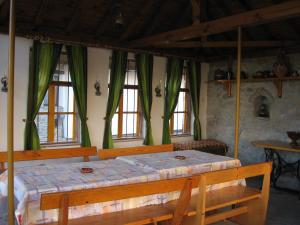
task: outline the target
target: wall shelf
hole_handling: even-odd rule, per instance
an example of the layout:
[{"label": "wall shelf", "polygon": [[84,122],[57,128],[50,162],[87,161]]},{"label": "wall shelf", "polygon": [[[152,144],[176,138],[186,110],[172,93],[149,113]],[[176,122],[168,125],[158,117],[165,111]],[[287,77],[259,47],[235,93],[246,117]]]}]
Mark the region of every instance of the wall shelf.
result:
[{"label": "wall shelf", "polygon": [[[241,83],[267,82],[273,82],[277,90],[277,95],[278,97],[282,97],[282,92],[283,94],[282,87],[282,82],[292,80],[299,80],[300,82],[300,77],[287,77],[279,78],[275,77],[277,78],[257,78],[241,79]],[[222,84],[227,91],[228,97],[231,97],[232,95],[232,83],[234,83],[237,81],[235,80],[210,80],[212,81],[208,81],[208,83],[213,83]]]}]

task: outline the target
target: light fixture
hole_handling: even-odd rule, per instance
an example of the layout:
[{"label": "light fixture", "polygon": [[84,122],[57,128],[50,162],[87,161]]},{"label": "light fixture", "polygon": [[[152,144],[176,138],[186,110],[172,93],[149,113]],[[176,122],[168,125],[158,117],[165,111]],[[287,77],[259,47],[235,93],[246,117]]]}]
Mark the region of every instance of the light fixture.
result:
[{"label": "light fixture", "polygon": [[155,88],[156,97],[161,97],[162,96],[161,91],[162,85],[162,81],[161,79],[159,83]]},{"label": "light fixture", "polygon": [[8,80],[6,74],[3,75],[5,76],[1,78],[2,87],[1,90],[3,92],[7,92],[8,90]]},{"label": "light fixture", "polygon": [[99,81],[96,81],[94,85],[95,91],[95,95],[97,96],[101,96],[100,85]]},{"label": "light fixture", "polygon": [[124,22],[122,13],[120,13],[122,12],[118,13],[115,19],[115,24],[119,26],[122,26]]}]

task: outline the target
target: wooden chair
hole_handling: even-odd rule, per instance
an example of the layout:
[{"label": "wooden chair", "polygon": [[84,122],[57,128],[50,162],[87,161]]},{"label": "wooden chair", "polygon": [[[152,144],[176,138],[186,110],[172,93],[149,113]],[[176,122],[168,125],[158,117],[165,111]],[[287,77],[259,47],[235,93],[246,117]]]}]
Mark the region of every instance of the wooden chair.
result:
[{"label": "wooden chair", "polygon": [[[93,146],[94,147],[81,147],[75,148],[53,149],[44,149],[35,151],[33,150],[19,151],[15,151],[14,154],[14,160],[17,161],[22,161],[41,160],[51,159],[66,158],[79,157],[83,157],[84,161],[89,161],[89,157],[92,156],[96,156],[97,154],[97,148]],[[0,152],[0,171],[6,170],[5,169],[5,162],[7,162],[7,152]]]},{"label": "wooden chair", "polygon": [[140,154],[158,153],[161,152],[169,152],[173,151],[173,144],[167,144],[163,145],[145,146],[130,147],[126,148],[103,149],[99,150],[98,153],[98,158],[102,160],[115,158],[119,156],[124,156]]},{"label": "wooden chair", "polygon": [[[234,222],[241,225],[264,225],[266,220],[270,186],[270,175],[272,168],[272,163],[261,163],[237,168],[212,172],[207,173],[200,175],[199,190],[199,194],[193,197],[192,197],[190,205],[187,211],[187,215],[191,217],[184,217],[182,225],[199,225],[210,224],[229,219]],[[262,190],[260,190],[241,185],[223,188],[206,192],[207,185],[212,185],[226,182],[234,180],[244,179],[257,176],[264,176]],[[175,201],[167,203],[167,207],[171,209],[175,208],[176,203]]]},{"label": "wooden chair", "polygon": [[[191,191],[193,186],[193,180],[189,178],[179,178],[181,179],[164,180],[125,185],[107,187],[72,191],[66,192],[42,194],[40,208],[42,210],[59,209],[58,223],[50,223],[47,225],[82,225],[80,224],[89,225],[140,225],[152,223],[156,224],[161,221],[167,221],[173,218],[171,222],[172,225],[180,225],[189,203],[191,195]],[[175,207],[174,211],[164,207],[164,204],[147,206],[133,209],[99,215],[69,220],[68,217],[68,208],[72,206],[78,206],[88,204],[110,201],[130,198],[175,191],[179,191],[182,190],[178,202],[178,207]]]}]

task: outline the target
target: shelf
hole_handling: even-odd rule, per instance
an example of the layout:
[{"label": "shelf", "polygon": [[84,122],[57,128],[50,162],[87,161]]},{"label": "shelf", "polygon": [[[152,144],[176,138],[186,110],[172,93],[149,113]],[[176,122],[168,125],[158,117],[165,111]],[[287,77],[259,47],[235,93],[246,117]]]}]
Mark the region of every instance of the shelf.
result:
[{"label": "shelf", "polygon": [[[241,83],[262,82],[273,82],[277,90],[277,95],[278,97],[282,97],[282,83],[283,81],[296,80],[300,80],[300,77],[287,77],[279,78],[275,77],[277,78],[257,78],[241,79]],[[228,95],[228,97],[231,97],[232,95],[232,83],[234,83],[237,81],[235,80],[210,80],[212,81],[208,81],[208,83],[213,83],[222,84],[227,91]]]}]

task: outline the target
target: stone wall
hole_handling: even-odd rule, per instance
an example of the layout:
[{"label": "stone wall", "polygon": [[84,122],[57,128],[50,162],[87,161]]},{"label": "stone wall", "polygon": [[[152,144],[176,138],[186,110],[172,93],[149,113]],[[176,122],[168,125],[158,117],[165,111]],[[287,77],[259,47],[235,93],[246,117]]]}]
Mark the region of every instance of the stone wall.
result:
[{"label": "stone wall", "polygon": [[[285,81],[283,84],[283,94],[282,98],[278,98],[275,86],[272,82],[252,83],[242,83],[241,88],[241,113],[240,136],[240,153],[239,157],[244,164],[249,163],[260,162],[264,160],[264,156],[263,151],[252,146],[251,141],[257,140],[272,139],[286,141],[290,141],[285,132],[289,130],[296,131],[300,131],[300,81]],[[222,85],[214,83],[208,83],[207,110],[207,137],[221,140],[228,144],[230,148],[229,155],[233,155],[234,143],[235,117],[236,95],[235,91],[236,85],[232,85],[232,97],[228,97],[226,91]],[[256,59],[243,59],[241,68],[249,74],[254,74],[259,70],[271,70],[272,66],[276,59],[275,57],[267,57]],[[255,103],[254,99],[260,95],[267,96],[270,106],[270,119],[258,118],[255,114]],[[218,68],[226,70],[227,62],[210,63],[209,80],[212,80],[214,76],[214,71]],[[293,70],[300,72],[300,55],[289,55],[290,61],[293,66]],[[285,156],[291,159],[300,159],[300,154],[295,153]],[[233,71],[236,71],[236,66],[234,65]]]}]

